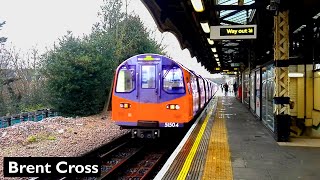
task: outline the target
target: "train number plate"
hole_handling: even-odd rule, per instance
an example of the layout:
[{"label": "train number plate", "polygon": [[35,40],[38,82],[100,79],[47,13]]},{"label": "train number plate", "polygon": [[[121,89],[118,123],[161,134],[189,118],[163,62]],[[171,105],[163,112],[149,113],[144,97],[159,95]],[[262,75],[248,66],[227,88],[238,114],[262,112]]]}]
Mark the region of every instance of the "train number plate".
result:
[{"label": "train number plate", "polygon": [[183,123],[168,122],[166,123],[160,123],[160,127],[183,127]]}]

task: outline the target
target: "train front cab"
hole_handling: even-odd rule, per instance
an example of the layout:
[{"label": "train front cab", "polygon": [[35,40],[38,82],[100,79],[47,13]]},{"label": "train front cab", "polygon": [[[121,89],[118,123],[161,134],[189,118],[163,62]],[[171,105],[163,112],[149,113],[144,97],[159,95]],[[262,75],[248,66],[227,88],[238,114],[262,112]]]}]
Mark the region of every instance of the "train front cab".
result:
[{"label": "train front cab", "polygon": [[122,64],[117,70],[115,78],[115,83],[112,100],[112,118],[116,124],[126,129],[132,129],[132,133],[133,137],[148,138],[160,137],[160,128],[181,128],[193,118],[192,108],[192,95],[190,91],[187,87],[187,80],[190,81],[190,73],[185,69],[173,61],[165,57],[152,55],[153,56],[140,55],[129,59]]}]

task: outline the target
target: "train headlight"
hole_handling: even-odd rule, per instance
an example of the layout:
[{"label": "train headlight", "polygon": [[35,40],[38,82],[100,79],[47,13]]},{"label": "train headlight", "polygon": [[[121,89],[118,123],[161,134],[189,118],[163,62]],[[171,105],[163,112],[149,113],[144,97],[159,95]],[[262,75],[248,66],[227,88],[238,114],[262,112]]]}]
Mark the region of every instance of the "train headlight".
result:
[{"label": "train headlight", "polygon": [[166,105],[166,108],[172,110],[176,110],[180,109],[180,106],[176,104],[170,104]]},{"label": "train headlight", "polygon": [[131,107],[131,104],[127,103],[120,103],[120,107],[123,108],[125,108],[126,109]]}]

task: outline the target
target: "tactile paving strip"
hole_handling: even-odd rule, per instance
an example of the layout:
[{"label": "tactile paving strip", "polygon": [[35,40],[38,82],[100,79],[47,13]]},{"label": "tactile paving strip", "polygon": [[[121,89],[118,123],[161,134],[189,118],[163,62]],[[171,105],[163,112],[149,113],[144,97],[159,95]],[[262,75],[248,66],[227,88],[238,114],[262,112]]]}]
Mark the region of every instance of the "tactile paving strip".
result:
[{"label": "tactile paving strip", "polygon": [[185,179],[190,180],[201,179],[202,175],[203,175],[204,167],[206,160],[207,153],[209,140],[210,139],[211,131],[213,125],[215,113],[216,111],[216,105],[217,99],[215,99],[214,105],[212,108],[212,114],[208,116],[208,120],[205,131],[204,132],[202,136],[202,138],[198,148],[197,149],[196,154],[192,162],[191,166]]},{"label": "tactile paving strip", "polygon": [[225,117],[221,97],[219,97],[217,106],[217,110],[215,114],[215,120],[213,125],[210,139],[209,144],[204,171],[202,178],[206,180],[211,179],[218,179],[229,180],[233,179],[232,168],[231,164],[230,151],[228,142],[227,131],[225,121]]},{"label": "tactile paving strip", "polygon": [[[201,138],[199,134],[202,132],[202,135],[206,125],[203,124],[206,124],[210,116],[209,114],[213,111],[209,108],[210,109],[207,109],[208,114],[204,114],[206,115],[201,119],[196,127],[191,134],[191,135],[173,162],[170,167],[162,178],[163,179],[190,179],[188,173],[190,169],[190,165],[193,163],[193,159],[196,155],[195,154],[197,151],[199,144],[199,140],[200,142]],[[209,106],[212,107],[212,104],[217,104],[216,103],[216,99],[214,99],[210,104]],[[194,145],[197,144],[196,146]]]}]

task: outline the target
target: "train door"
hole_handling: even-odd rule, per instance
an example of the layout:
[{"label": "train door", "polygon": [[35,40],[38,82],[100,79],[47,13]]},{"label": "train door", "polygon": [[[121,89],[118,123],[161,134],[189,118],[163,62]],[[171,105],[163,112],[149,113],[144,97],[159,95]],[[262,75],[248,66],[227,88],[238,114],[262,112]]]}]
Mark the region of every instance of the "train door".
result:
[{"label": "train door", "polygon": [[198,111],[200,102],[199,104],[199,97],[198,88],[196,76],[192,74],[191,77],[191,85],[192,89],[193,101],[193,115],[195,115]]},{"label": "train door", "polygon": [[198,78],[199,90],[200,105],[200,108],[203,108],[205,103],[205,96],[204,83],[203,79],[199,76]]},{"label": "train door", "polygon": [[159,102],[160,92],[160,82],[161,74],[160,76],[161,71],[161,67],[159,63],[140,63],[138,66],[138,72],[140,72],[140,76],[138,73],[137,76],[138,81],[137,86],[138,91],[137,93],[137,97],[140,103],[157,103]]}]

